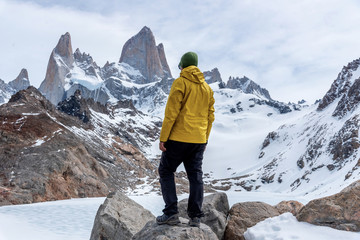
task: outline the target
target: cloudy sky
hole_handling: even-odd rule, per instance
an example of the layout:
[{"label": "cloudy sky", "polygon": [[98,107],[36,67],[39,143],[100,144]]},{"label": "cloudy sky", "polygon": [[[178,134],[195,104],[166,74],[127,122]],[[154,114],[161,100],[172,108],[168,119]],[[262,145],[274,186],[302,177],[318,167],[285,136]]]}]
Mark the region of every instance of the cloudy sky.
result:
[{"label": "cloudy sky", "polygon": [[73,50],[79,47],[82,52],[89,53],[101,67],[107,62],[117,62],[120,58],[122,47],[127,40],[141,30],[142,26],[148,26],[153,32],[157,43],[163,42],[169,65],[175,78],[178,74],[177,65],[182,54],[188,51],[196,51],[199,56],[199,68],[204,71],[217,67],[225,82],[231,76],[246,76],[268,89],[274,99],[282,101],[296,101],[304,98],[310,102],[320,98],[324,95],[343,66],[349,62],[360,57],[360,0],[305,0],[299,1],[277,0],[185,0],[181,1],[171,0],[103,0],[0,0],[0,78],[6,82],[15,79],[22,67],[28,69],[30,81],[37,88],[44,78],[49,57],[60,36],[66,32],[71,33]]}]

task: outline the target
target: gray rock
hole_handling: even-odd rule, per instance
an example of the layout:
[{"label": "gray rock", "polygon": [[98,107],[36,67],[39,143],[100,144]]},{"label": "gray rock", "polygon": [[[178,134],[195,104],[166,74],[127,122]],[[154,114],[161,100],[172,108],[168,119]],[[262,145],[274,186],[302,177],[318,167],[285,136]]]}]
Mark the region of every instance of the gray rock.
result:
[{"label": "gray rock", "polygon": [[10,86],[16,91],[24,90],[25,89],[29,87],[30,85],[28,74],[27,70],[23,68],[15,80],[9,82],[9,86]]},{"label": "gray rock", "polygon": [[215,68],[210,71],[205,71],[203,72],[205,79],[205,81],[209,84],[216,82],[222,83],[223,82],[221,77],[220,73],[217,68]]},{"label": "gray rock", "polygon": [[257,95],[258,96],[267,98],[268,100],[272,100],[272,99],[267,89],[263,88],[259,85],[245,76],[242,78],[237,78],[239,77],[234,78],[230,77],[226,85],[226,88],[235,89],[241,89],[244,93],[248,93]]},{"label": "gray rock", "polygon": [[[65,33],[67,34],[62,35],[57,45],[52,52],[48,63],[46,75],[44,80],[41,84],[39,88],[40,92],[45,95],[46,98],[55,105],[60,101],[63,100],[65,90],[64,88],[66,75],[69,73],[73,66],[74,61],[74,57],[72,51],[71,38],[69,33]],[[61,61],[58,59],[61,58]]]},{"label": "gray rock", "polygon": [[147,210],[123,194],[119,192],[116,192],[109,194],[104,203],[100,207],[97,213],[91,235],[90,240],[100,240],[107,239],[111,240],[124,239],[130,239],[138,232],[143,228],[148,221],[154,220],[155,217]]},{"label": "gray rock", "polygon": [[[202,210],[203,210],[205,217],[201,218],[201,222],[209,226],[219,239],[222,239],[223,237],[227,222],[227,217],[229,210],[229,206],[228,199],[226,194],[221,192],[216,193],[212,194],[205,197],[204,198]],[[188,199],[183,199],[185,200],[180,201],[178,205],[179,205],[179,213],[181,217],[188,218],[187,213],[187,209]]]},{"label": "gray rock", "polygon": [[200,240],[218,240],[216,235],[210,228],[210,227],[202,223],[200,224],[200,228],[196,227],[190,227],[188,224],[188,220],[184,219],[185,218],[180,218],[181,223],[175,226],[163,225],[159,225],[154,221],[148,222],[143,229],[134,236],[133,240],[195,240],[193,239]]}]

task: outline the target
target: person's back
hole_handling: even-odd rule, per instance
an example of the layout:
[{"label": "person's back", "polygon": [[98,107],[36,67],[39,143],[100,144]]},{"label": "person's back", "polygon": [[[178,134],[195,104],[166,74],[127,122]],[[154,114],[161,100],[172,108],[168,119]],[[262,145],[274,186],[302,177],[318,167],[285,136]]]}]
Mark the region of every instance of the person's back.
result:
[{"label": "person's back", "polygon": [[[208,107],[213,105],[213,92],[207,83],[201,71],[195,66],[191,65],[182,70],[179,78],[174,81],[167,104],[165,112],[165,118],[160,137],[160,141],[165,142],[169,139],[176,141],[192,143],[206,143],[212,126],[209,127],[209,113],[212,109]],[[213,120],[210,119],[211,124]]]},{"label": "person's back", "polygon": [[177,204],[176,188],[174,180],[174,173],[179,165],[183,162],[190,184],[190,192],[188,204],[188,214],[191,219],[189,223],[190,226],[200,226],[200,219],[203,215],[201,208],[203,199],[202,162],[203,156],[214,119],[214,103],[213,92],[209,86],[205,81],[203,73],[197,67],[197,54],[190,52],[184,54],[179,65],[181,70],[180,77],[175,80],[171,88],[165,111],[165,116],[160,136],[160,140],[159,149],[163,151],[159,167],[160,182],[163,196],[165,203],[164,214],[156,219],[158,224],[168,224],[173,225],[179,223]]}]

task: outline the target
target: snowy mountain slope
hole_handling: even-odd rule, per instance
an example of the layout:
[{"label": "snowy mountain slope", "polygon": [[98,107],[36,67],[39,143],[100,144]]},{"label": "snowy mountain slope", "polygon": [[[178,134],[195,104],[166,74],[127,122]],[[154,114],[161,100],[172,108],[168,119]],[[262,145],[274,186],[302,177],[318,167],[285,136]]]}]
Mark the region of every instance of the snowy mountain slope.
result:
[{"label": "snowy mountain slope", "polygon": [[[285,119],[281,117],[274,121],[272,126],[271,121],[264,121],[257,124],[252,121],[256,129],[247,131],[249,138],[255,142],[244,143],[245,148],[244,155],[238,150],[239,156],[247,158],[246,162],[228,164],[225,160],[221,163],[228,166],[243,166],[243,171],[233,173],[232,178],[216,182],[224,187],[236,190],[251,190],[260,189],[268,191],[285,192],[298,192],[304,194],[328,194],[335,193],[341,186],[345,186],[360,178],[359,161],[359,124],[360,112],[356,95],[360,80],[358,72],[360,60],[355,60],[343,69],[329,91],[324,97],[317,108],[313,106],[294,115],[292,120],[287,114]],[[259,140],[254,140],[254,134],[263,130],[262,134],[273,126],[274,130],[268,133],[261,145]],[[214,135],[221,136],[216,133],[219,127],[215,125]],[[241,132],[232,133],[233,138]],[[245,120],[243,127],[247,128]],[[225,129],[229,130],[227,125]]]},{"label": "snowy mountain slope", "polygon": [[0,105],[6,103],[10,99],[13,94],[20,90],[25,89],[29,86],[30,86],[30,83],[27,70],[26,69],[22,69],[16,79],[13,80],[8,83],[6,83],[2,80],[0,78]]},{"label": "snowy mountain slope", "polygon": [[15,90],[12,88],[6,83],[2,80],[0,78],[0,105],[6,103],[10,99],[11,95],[15,93]]}]

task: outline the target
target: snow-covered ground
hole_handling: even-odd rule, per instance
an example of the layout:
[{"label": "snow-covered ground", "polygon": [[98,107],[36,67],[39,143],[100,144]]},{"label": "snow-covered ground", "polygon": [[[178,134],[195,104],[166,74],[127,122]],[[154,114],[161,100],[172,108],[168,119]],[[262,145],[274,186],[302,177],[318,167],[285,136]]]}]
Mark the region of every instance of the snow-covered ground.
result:
[{"label": "snow-covered ground", "polygon": [[[90,236],[93,223],[98,208],[103,202],[105,198],[89,198],[87,199],[77,199],[13,206],[8,206],[0,207],[0,240],[6,240],[88,240]],[[321,227],[297,221],[291,214],[283,214],[283,215],[266,220],[249,229],[246,235],[248,240],[281,240],[295,239],[302,240],[318,240],[339,239],[356,240],[360,239],[360,233],[347,232],[337,230],[327,227]],[[252,201],[262,201],[273,205],[283,200],[295,199],[305,203],[310,200],[303,197],[295,196],[265,192],[227,192],[229,200],[230,206],[237,202]],[[160,214],[163,207],[163,201],[161,196],[155,195],[148,195],[144,196],[129,196],[131,198],[151,211],[155,216]],[[178,200],[188,197],[185,195],[181,195]]]}]

